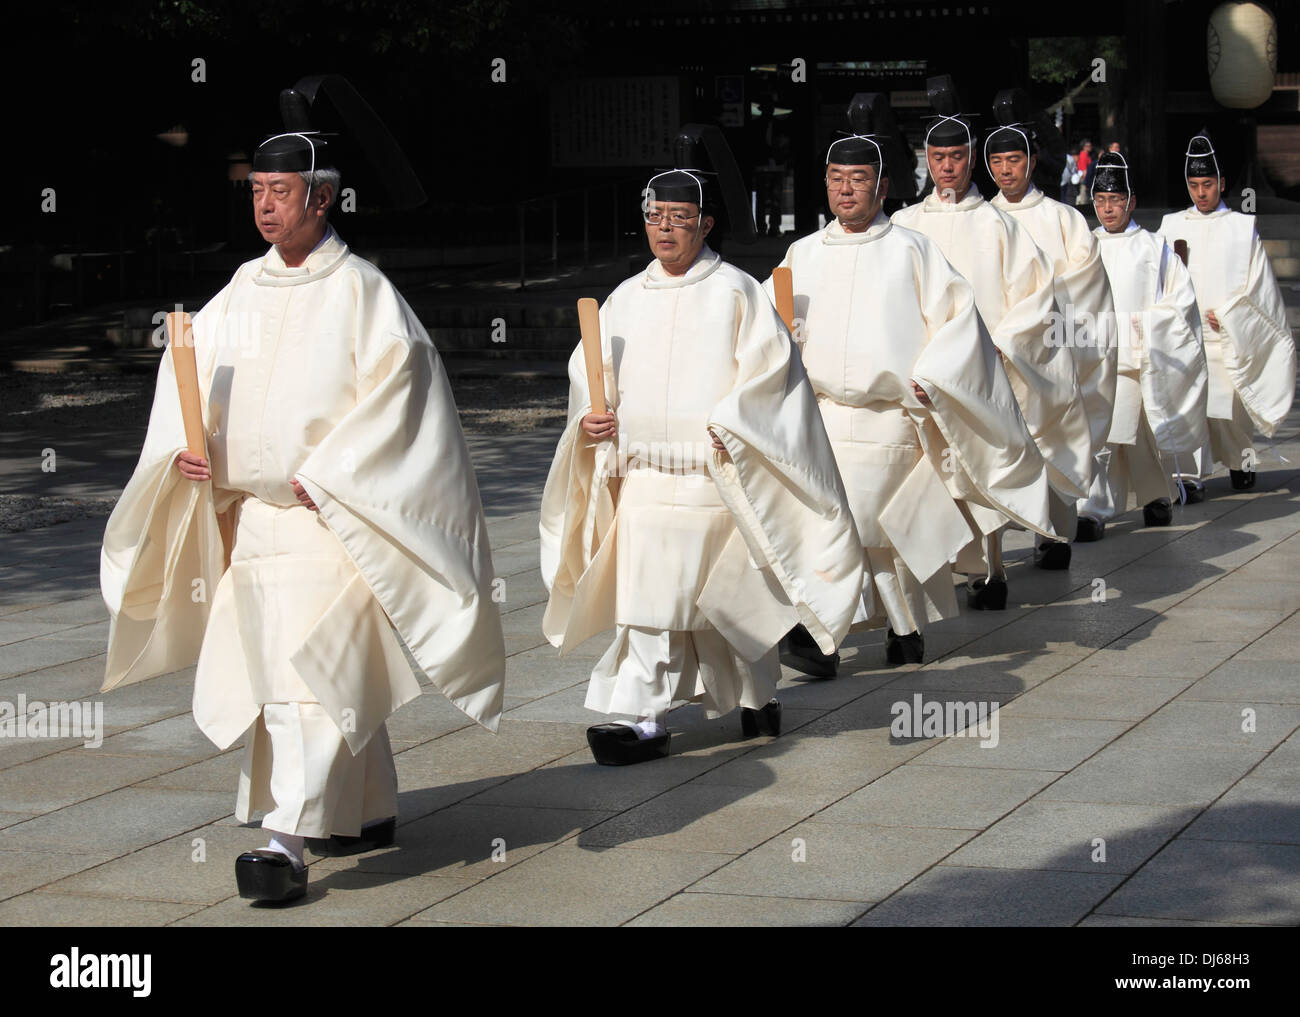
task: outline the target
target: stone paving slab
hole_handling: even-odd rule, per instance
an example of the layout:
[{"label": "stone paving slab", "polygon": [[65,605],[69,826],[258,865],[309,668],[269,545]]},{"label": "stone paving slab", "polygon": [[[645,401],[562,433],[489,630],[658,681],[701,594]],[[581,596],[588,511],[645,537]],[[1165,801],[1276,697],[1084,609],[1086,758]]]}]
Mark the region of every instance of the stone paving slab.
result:
[{"label": "stone paving slab", "polygon": [[1273,660],[1246,659],[1238,655],[1225,662],[1189,688],[1179,698],[1183,700],[1240,703],[1262,703],[1300,705],[1300,667],[1296,658]]},{"label": "stone paving slab", "polygon": [[820,812],[816,818],[821,822],[982,830],[1054,781],[1060,775],[1054,771],[969,768],[954,772],[952,768],[917,762],[897,768]]},{"label": "stone paving slab", "polygon": [[1296,795],[1298,785],[1294,777],[1259,776],[1261,770],[1257,769],[1226,792],[1187,829],[1185,838],[1263,843],[1300,845],[1300,797]]},{"label": "stone paving slab", "polygon": [[116,927],[153,927],[170,924],[199,910],[199,905],[123,899],[93,895],[52,894],[43,892],[34,892],[0,902],[0,926],[66,927],[105,926]]},{"label": "stone paving slab", "polygon": [[730,858],[723,853],[643,850],[629,847],[586,849],[565,843],[543,852],[430,908],[419,917],[431,920],[520,925],[607,925],[624,923],[665,900]]},{"label": "stone paving slab", "polygon": [[716,894],[687,891],[675,896],[645,912],[627,924],[633,927],[674,927],[687,926],[710,927],[779,927],[835,927],[848,925],[857,917],[861,909],[859,904],[833,901],[804,900],[792,898],[752,897],[735,894]]},{"label": "stone paving slab", "polygon": [[1180,678],[1141,677],[1137,679],[1104,674],[1080,672],[1072,668],[1021,695],[1003,708],[1003,715],[1045,718],[1134,721],[1144,718],[1190,687],[1191,681]]},{"label": "stone paving slab", "polygon": [[1159,805],[1207,805],[1247,773],[1263,756],[1263,750],[1229,749],[1208,752],[1198,747],[1176,748],[1162,746],[1156,751],[1137,746],[1112,746],[1088,760],[1052,785],[1050,796],[1053,800],[1104,803]]},{"label": "stone paving slab", "polygon": [[1294,926],[1300,922],[1300,846],[1289,844],[1262,844],[1185,839],[1173,841],[1097,909],[1098,913],[1139,917],[1243,922],[1266,925]]},{"label": "stone paving slab", "polygon": [[725,866],[692,887],[701,891],[766,896],[869,902],[881,901],[943,858],[971,836],[970,831],[921,827],[889,827],[811,820],[795,826]]},{"label": "stone paving slab", "polygon": [[1044,795],[1027,801],[973,838],[948,859],[951,864],[987,868],[1067,870],[1095,874],[1127,874],[1138,868],[1198,814],[1196,806],[1150,806],[1069,802],[1050,800],[1050,788]]},{"label": "stone paving slab", "polygon": [[898,926],[1011,926],[1073,924],[1087,915],[1117,884],[1121,876],[1057,871],[990,869],[941,864],[926,872],[902,891],[871,910],[853,924],[857,927]]},{"label": "stone paving slab", "polygon": [[[194,912],[174,924],[185,926],[240,926],[283,928],[328,926],[337,927],[396,924],[467,888],[472,881],[448,877],[404,876],[358,871],[331,871],[320,877],[309,877],[308,896],[285,907],[256,906],[234,895],[217,904]],[[230,877],[233,890],[233,866],[231,862]]]},{"label": "stone paving slab", "polygon": [[453,877],[478,880],[492,876],[615,815],[613,811],[521,807],[484,804],[473,801],[463,802],[401,827],[400,840],[391,848],[352,857],[325,858],[314,864],[312,872],[338,870]]}]

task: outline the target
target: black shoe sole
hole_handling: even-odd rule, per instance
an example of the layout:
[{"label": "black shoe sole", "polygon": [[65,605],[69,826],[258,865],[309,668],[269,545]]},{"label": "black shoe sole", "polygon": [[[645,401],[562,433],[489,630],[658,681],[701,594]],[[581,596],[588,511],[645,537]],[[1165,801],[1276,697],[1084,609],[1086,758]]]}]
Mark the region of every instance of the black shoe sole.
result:
[{"label": "black shoe sole", "polygon": [[797,644],[787,635],[778,645],[780,663],[809,676],[819,678],[832,678],[837,675],[840,658],[838,652],[827,655],[822,653],[815,643],[808,646]]},{"label": "black shoe sole", "polygon": [[364,829],[360,836],[333,835],[329,838],[306,838],[306,845],[314,854],[324,857],[345,856],[388,847],[394,843],[396,823],[394,817]]},{"label": "black shoe sole", "polygon": [[1075,543],[1096,542],[1104,539],[1105,524],[1094,520],[1079,518],[1075,538]]},{"label": "black shoe sole", "polygon": [[1035,552],[1034,559],[1034,565],[1040,569],[1052,571],[1065,570],[1069,568],[1072,556],[1071,548],[1068,543],[1060,542],[1055,542],[1038,547]]},{"label": "black shoe sole", "polygon": [[[645,739],[638,737],[635,731],[623,725],[598,725],[587,729],[587,741],[596,763],[609,766],[632,765],[667,757],[669,753],[670,734],[666,733],[662,735]],[[619,728],[630,733],[631,738],[620,734]]]},{"label": "black shoe sole", "polygon": [[886,662],[892,666],[902,666],[906,664],[919,664],[923,662],[924,656],[924,638],[921,633],[915,632],[900,637],[891,631],[887,632],[886,645]]},{"label": "black shoe sole", "polygon": [[984,579],[978,579],[969,585],[967,591],[967,605],[973,610],[1006,610],[1008,592],[1006,580],[996,579],[989,582]]},{"label": "black shoe sole", "polygon": [[286,858],[283,865],[260,857],[256,852],[250,852],[240,856],[236,861],[236,881],[240,897],[264,904],[286,904],[305,896],[307,889],[307,869],[296,871]]},{"label": "black shoe sole", "polygon": [[1148,527],[1159,527],[1171,525],[1173,516],[1172,507],[1162,502],[1153,502],[1143,507],[1143,517],[1144,525]]},{"label": "black shoe sole", "polygon": [[744,737],[756,737],[760,735],[766,735],[775,737],[780,735],[782,710],[781,704],[774,699],[761,709],[742,708],[741,717],[742,733]]}]

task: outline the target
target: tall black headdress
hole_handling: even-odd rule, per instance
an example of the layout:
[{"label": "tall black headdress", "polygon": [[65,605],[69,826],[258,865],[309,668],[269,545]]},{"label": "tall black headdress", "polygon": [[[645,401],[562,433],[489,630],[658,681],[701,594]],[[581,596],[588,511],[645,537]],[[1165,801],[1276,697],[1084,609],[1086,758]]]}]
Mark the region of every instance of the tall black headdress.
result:
[{"label": "tall black headdress", "polygon": [[1223,176],[1216,155],[1213,143],[1204,129],[1190,140],[1185,155],[1185,177],[1189,179],[1195,177],[1213,177],[1217,179]]},{"label": "tall black headdress", "polygon": [[1129,167],[1124,156],[1118,152],[1106,151],[1098,157],[1096,170],[1090,196],[1094,197],[1098,191],[1128,195],[1132,194],[1129,176]]},{"label": "tall black headdress", "polygon": [[991,130],[984,142],[984,164],[989,173],[988,158],[993,154],[1020,150],[1038,159],[1033,181],[1039,188],[1049,194],[1054,192],[1066,164],[1066,143],[1055,124],[1024,88],[1014,87],[998,92],[993,103],[993,114],[998,126]]},{"label": "tall black headdress", "polygon": [[986,137],[984,151],[986,167],[990,154],[1021,151],[1028,157],[1037,153],[1036,109],[1027,92],[1019,87],[1000,91],[995,98],[993,105],[994,116],[998,124]]},{"label": "tall black headdress", "polygon": [[833,162],[846,165],[878,165],[877,190],[880,177],[890,177],[890,198],[910,199],[915,196],[915,182],[903,156],[906,146],[896,122],[887,93],[862,93],[854,94],[847,110],[849,134],[832,142],[828,149],[826,164]]},{"label": "tall black headdress", "polygon": [[934,122],[927,131],[925,145],[932,147],[948,147],[967,144],[973,151],[976,134],[972,122],[976,115],[959,111],[962,106],[951,74],[927,78],[927,93],[931,108],[935,111],[932,118]]},{"label": "tall black headdress", "polygon": [[653,201],[697,203],[703,214],[713,214],[719,221],[719,233],[724,229],[741,244],[753,243],[757,238],[747,189],[733,155],[720,128],[711,124],[685,124],[679,131],[673,142],[675,168],[660,172],[650,178],[646,188],[646,203]]},{"label": "tall black headdress", "polygon": [[285,131],[267,138],[253,155],[254,172],[306,172],[333,167],[344,171],[360,192],[380,196],[384,201],[368,200],[369,204],[381,204],[400,209],[414,208],[426,201],[425,192],[401,149],[381,119],[344,77],[337,75],[317,75],[301,79],[294,87],[280,92],[280,111]]}]

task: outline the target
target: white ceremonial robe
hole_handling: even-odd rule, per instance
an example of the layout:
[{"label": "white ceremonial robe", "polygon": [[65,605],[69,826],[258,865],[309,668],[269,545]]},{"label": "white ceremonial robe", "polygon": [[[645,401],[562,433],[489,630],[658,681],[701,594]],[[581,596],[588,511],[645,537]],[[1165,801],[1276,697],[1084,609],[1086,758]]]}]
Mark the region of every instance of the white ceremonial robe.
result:
[{"label": "white ceremonial robe", "polygon": [[[803,623],[825,652],[831,652],[850,627],[861,589],[862,558],[850,508],[813,394],[791,340],[760,284],[706,247],[683,277],[669,277],[657,262],[619,286],[600,308],[606,403],[618,421],[618,442],[591,443],[580,426],[591,405],[582,347],[570,359],[569,418],[547,480],[540,521],[542,575],[550,594],[543,624],[546,637],[564,653],[601,631],[616,628],[614,643],[593,672],[586,705],[601,712],[660,716],[673,701],[696,700],[713,716],[741,706],[760,709],[771,697],[780,673],[774,644],[793,625]],[[710,427],[726,447],[726,455],[711,448]]]},{"label": "white ceremonial robe", "polygon": [[1063,334],[1059,337],[1072,352],[1077,378],[1089,424],[1093,457],[1103,449],[1109,434],[1114,405],[1118,357],[1111,290],[1098,245],[1083,215],[1075,208],[1052,199],[1032,185],[1021,202],[1011,203],[999,192],[990,203],[1008,215],[1025,230],[1052,262],[1056,300]]},{"label": "white ceremonial robe", "polygon": [[1190,275],[1164,239],[1130,222],[1125,232],[1113,234],[1100,227],[1095,231],[1102,260],[1110,280],[1117,322],[1118,372],[1113,418],[1106,448],[1099,454],[1089,498],[1079,501],[1078,512],[1103,523],[1126,510],[1130,489],[1141,506],[1161,498],[1172,499],[1168,472],[1161,466],[1161,455],[1189,458],[1209,440],[1206,424],[1207,374],[1199,314]]},{"label": "white ceremonial robe", "polygon": [[[1022,227],[983,198],[973,185],[959,203],[945,203],[932,193],[922,201],[894,212],[893,222],[922,233],[934,241],[954,268],[972,285],[979,314],[1000,353],[1025,421],[1047,464],[1049,484],[1061,497],[1076,498],[1086,494],[1092,471],[1092,435],[1071,351],[1051,341],[1056,307],[1052,263]],[[1072,533],[1057,533],[1065,540],[1072,539]]]},{"label": "white ceremonial robe", "polygon": [[[138,465],[108,523],[101,558],[101,586],[112,617],[104,690],[198,663],[193,709],[198,726],[222,750],[249,733],[237,816],[275,803],[278,818],[301,811],[295,832],[308,836],[353,835],[392,796],[381,755],[391,771],[384,721],[421,690],[393,632],[394,626],[434,685],[474,720],[495,730],[503,700],[504,645],[498,608],[490,596],[494,570],[477,485],[442,364],[417,318],[386,278],[330,232],[299,268],[286,267],[276,248],[239,268],[229,284],[194,316],[193,327],[211,483],[188,482],[173,464],[186,445],[171,355],[162,358],[149,428]],[[277,731],[290,740],[312,730],[319,737],[296,752],[277,751],[272,776],[268,749]],[[288,787],[313,788],[304,810],[280,800]],[[289,485],[297,477],[320,511],[302,508]],[[359,805],[337,788],[377,789]],[[288,702],[304,706],[291,718],[268,707]],[[288,771],[299,765],[323,767],[326,774]],[[321,748],[320,736],[332,739],[338,752]]]},{"label": "white ceremonial robe", "polygon": [[[793,273],[795,336],[845,483],[864,554],[865,576],[855,624],[888,625],[902,635],[958,613],[949,561],[971,541],[985,536],[959,506],[971,501],[1049,536],[1046,469],[976,308],[971,285],[956,272],[928,237],[896,225],[881,213],[865,232],[846,233],[837,221],[791,245],[781,264]],[[910,388],[915,378],[932,402],[924,406]]]},{"label": "white ceremonial robe", "polygon": [[[1287,322],[1285,304],[1252,217],[1222,207],[1205,215],[1193,208],[1165,215],[1159,232],[1172,248],[1179,239],[1187,244],[1187,264],[1201,317],[1208,376],[1207,410],[1210,442],[1196,455],[1199,475],[1210,476],[1215,461],[1235,470],[1254,471],[1256,456],[1251,438],[1255,430],[1271,438],[1290,411],[1295,388],[1296,354],[1294,338]],[[1213,312],[1222,328],[1215,330],[1208,323],[1208,313]]]}]

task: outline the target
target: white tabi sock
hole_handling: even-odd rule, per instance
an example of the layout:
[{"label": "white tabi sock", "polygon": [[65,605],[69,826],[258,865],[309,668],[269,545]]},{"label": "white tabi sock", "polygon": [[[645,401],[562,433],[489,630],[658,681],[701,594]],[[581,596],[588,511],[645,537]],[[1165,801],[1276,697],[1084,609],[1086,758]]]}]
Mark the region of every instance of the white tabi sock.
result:
[{"label": "white tabi sock", "polygon": [[654,718],[648,718],[635,722],[620,719],[612,722],[617,724],[629,727],[636,731],[640,740],[662,736],[667,733],[666,727]]},{"label": "white tabi sock", "polygon": [[661,724],[654,720],[645,720],[637,722],[634,726],[638,732],[639,737],[644,740],[661,736],[666,733],[666,728]]},{"label": "white tabi sock", "polygon": [[267,850],[276,851],[285,855],[290,859],[296,869],[301,869],[305,867],[302,858],[305,840],[303,836],[272,832],[271,840]]}]

